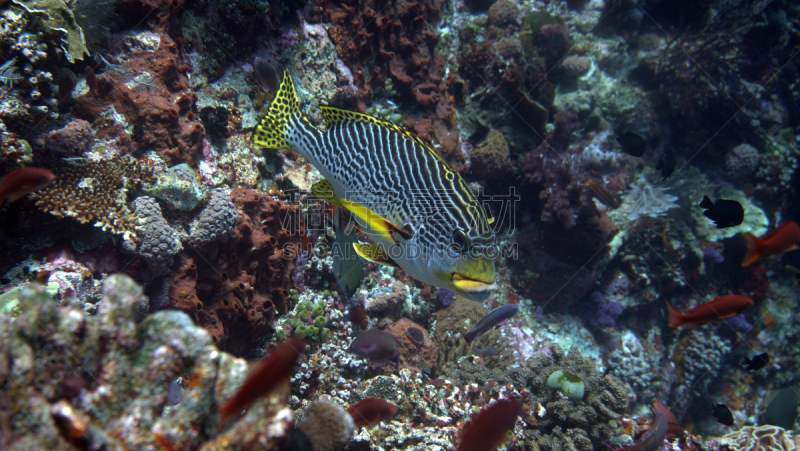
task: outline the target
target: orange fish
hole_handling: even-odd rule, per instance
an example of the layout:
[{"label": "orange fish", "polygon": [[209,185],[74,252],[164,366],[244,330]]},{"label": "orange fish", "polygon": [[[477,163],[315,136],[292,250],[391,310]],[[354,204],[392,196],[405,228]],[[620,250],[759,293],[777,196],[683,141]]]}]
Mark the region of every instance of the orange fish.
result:
[{"label": "orange fish", "polygon": [[238,414],[245,408],[261,397],[268,395],[282,382],[289,379],[298,357],[305,349],[305,344],[302,340],[295,338],[278,345],[248,376],[242,385],[233,396],[224,403],[219,410],[220,416],[223,422]]},{"label": "orange fish", "polygon": [[677,311],[669,302],[667,302],[669,326],[674,328],[686,324],[695,327],[712,322],[728,320],[736,316],[746,310],[753,305],[753,301],[748,297],[737,295],[724,295],[703,303],[684,312]]},{"label": "orange fish", "polygon": [[352,416],[357,428],[364,426],[371,428],[375,426],[382,421],[388,420],[396,414],[397,410],[396,406],[384,400],[377,398],[366,398],[347,409],[348,413]]},{"label": "orange fish", "polygon": [[769,256],[775,255],[779,258],[786,252],[797,249],[800,244],[800,228],[794,221],[788,221],[779,225],[777,228],[758,238],[751,234],[747,233],[745,237],[747,241],[747,253],[742,264],[744,268],[759,259]]},{"label": "orange fish", "polygon": [[460,445],[458,446],[457,451],[495,451],[507,438],[507,433],[514,428],[522,406],[519,402],[508,400],[499,400],[495,403],[482,409],[472,421],[465,426]]},{"label": "orange fish", "polygon": [[27,167],[15,170],[8,174],[0,180],[0,206],[6,200],[13,202],[23,197],[32,192],[42,188],[52,182],[55,178],[54,174],[50,171],[45,169]]}]

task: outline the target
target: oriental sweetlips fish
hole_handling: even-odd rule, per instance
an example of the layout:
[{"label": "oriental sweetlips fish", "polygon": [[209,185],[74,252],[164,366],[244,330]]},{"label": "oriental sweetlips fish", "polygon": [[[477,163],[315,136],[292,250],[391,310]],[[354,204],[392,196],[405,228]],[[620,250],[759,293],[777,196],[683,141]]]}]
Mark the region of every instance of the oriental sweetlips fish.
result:
[{"label": "oriental sweetlips fish", "polygon": [[254,142],[262,147],[291,149],[300,153],[318,169],[325,179],[312,187],[313,194],[333,205],[345,208],[352,212],[358,224],[371,239],[373,244],[354,243],[357,254],[368,260],[400,268],[417,280],[452,291],[474,300],[484,300],[496,289],[495,276],[496,238],[486,214],[465,181],[423,140],[394,123],[359,113],[328,106],[321,106],[326,125],[324,132],[314,126],[301,112],[291,76],[285,71],[281,84],[268,112],[255,129]]},{"label": "oriental sweetlips fish", "polygon": [[50,171],[45,169],[25,167],[15,170],[3,177],[0,181],[0,206],[6,201],[13,202],[23,197],[32,192],[40,189],[46,186],[54,180],[56,176]]},{"label": "oriental sweetlips fish", "polygon": [[733,318],[746,310],[752,306],[753,302],[750,298],[739,295],[725,295],[703,303],[697,306],[683,312],[678,311],[667,301],[669,323],[669,327],[678,327],[684,324],[688,324],[693,327],[713,322],[724,321]]}]

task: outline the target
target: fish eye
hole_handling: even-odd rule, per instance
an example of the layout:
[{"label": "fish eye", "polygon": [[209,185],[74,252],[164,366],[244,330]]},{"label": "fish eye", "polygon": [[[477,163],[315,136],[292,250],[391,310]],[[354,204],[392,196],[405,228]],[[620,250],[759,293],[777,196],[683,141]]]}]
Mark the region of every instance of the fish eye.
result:
[{"label": "fish eye", "polygon": [[465,233],[460,230],[456,230],[453,234],[451,241],[451,247],[455,250],[461,252],[466,251],[469,245],[469,240]]}]

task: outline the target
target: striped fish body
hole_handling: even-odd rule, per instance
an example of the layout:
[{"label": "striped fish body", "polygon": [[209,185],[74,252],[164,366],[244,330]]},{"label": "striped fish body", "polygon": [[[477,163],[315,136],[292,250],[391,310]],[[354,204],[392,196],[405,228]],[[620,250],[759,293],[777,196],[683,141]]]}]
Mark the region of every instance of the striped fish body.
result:
[{"label": "striped fish body", "polygon": [[359,113],[326,106],[321,107],[326,126],[324,131],[317,128],[301,113],[291,76],[285,73],[276,97],[254,133],[255,143],[265,147],[291,149],[300,153],[318,169],[326,180],[314,185],[314,194],[333,204],[347,208],[374,244],[370,245],[355,244],[356,250],[367,259],[399,267],[417,280],[451,290],[473,299],[485,299],[496,287],[494,257],[496,253],[495,235],[483,210],[465,181],[421,139],[393,123]]}]

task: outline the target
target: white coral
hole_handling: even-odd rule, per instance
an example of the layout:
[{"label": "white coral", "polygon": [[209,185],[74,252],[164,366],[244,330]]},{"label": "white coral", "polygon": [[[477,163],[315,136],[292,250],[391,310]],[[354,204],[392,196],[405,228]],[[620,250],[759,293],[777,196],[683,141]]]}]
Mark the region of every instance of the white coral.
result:
[{"label": "white coral", "polygon": [[670,209],[677,207],[676,201],[678,197],[667,193],[668,188],[658,187],[654,186],[641,176],[637,181],[623,196],[623,202],[620,207],[613,212],[612,218],[618,225],[621,221],[627,223],[634,223],[643,217],[656,218],[662,216]]}]

